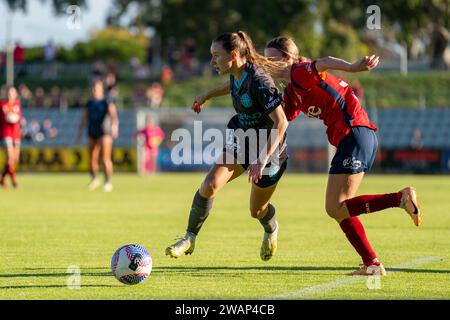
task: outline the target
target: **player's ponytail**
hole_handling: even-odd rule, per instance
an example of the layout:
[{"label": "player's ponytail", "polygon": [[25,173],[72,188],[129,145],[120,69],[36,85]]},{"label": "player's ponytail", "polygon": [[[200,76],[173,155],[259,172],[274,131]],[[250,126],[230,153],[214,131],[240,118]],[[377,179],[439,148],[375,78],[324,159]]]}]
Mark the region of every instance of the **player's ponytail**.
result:
[{"label": "player's ponytail", "polygon": [[308,59],[304,57],[299,55],[299,51],[297,46],[293,40],[291,38],[283,36],[279,36],[279,37],[274,38],[271,40],[266,44],[266,48],[272,48],[276,49],[281,52],[285,59],[286,58],[291,58],[296,62],[301,62],[308,61]]},{"label": "player's ponytail", "polygon": [[284,63],[272,61],[257,52],[250,37],[243,31],[239,31],[232,33],[225,33],[216,38],[213,42],[221,42],[224,49],[229,53],[234,50],[238,52],[240,56],[245,58],[249,62],[255,65],[255,66],[263,68],[267,72],[274,74],[286,67]]}]

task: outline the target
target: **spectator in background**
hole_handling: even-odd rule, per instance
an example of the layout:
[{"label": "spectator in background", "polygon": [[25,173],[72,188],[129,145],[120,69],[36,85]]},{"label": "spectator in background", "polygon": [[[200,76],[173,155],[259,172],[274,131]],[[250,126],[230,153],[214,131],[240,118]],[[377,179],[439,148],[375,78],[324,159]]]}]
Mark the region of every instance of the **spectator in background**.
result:
[{"label": "spectator in background", "polygon": [[54,86],[51,88],[50,95],[50,108],[58,109],[60,108],[61,100],[61,92],[59,87],[58,86]]},{"label": "spectator in background", "polygon": [[164,94],[164,90],[162,86],[159,82],[153,82],[151,86],[148,87],[146,92],[147,104],[150,108],[158,108],[161,106]]},{"label": "spectator in background", "polygon": [[181,54],[179,49],[177,47],[176,41],[174,37],[170,37],[168,40],[167,49],[168,60],[169,66],[171,70],[176,70],[178,64],[181,58]]},{"label": "spectator in background", "polygon": [[45,69],[43,76],[46,79],[55,79],[57,75],[56,71],[56,67],[54,63],[57,53],[57,48],[54,44],[52,40],[49,40],[47,44],[44,49],[44,57],[46,66]]},{"label": "spectator in background", "polygon": [[410,147],[416,150],[421,150],[423,147],[422,134],[420,129],[418,128],[416,128],[413,132],[410,141]]},{"label": "spectator in background", "polygon": [[34,96],[34,107],[39,108],[45,108],[46,106],[46,101],[45,92],[43,88],[41,87],[37,87],[39,88],[36,88]]},{"label": "spectator in background", "polygon": [[111,71],[110,71],[106,74],[104,82],[105,94],[106,98],[116,103],[118,97],[118,93],[117,78],[115,73]]},{"label": "spectator in background", "polygon": [[93,83],[96,81],[101,81],[106,71],[106,67],[105,63],[100,60],[96,60],[92,65],[91,72],[91,83]]},{"label": "spectator in background", "polygon": [[51,119],[47,118],[46,117],[43,121],[42,126],[40,131],[44,136],[47,139],[56,137],[58,134],[58,129],[54,127],[53,126]]},{"label": "spectator in background", "polygon": [[14,63],[16,72],[17,73],[17,77],[21,77],[25,75],[24,65],[25,61],[25,49],[21,46],[19,42],[17,40],[16,45],[13,54]]},{"label": "spectator in background", "polygon": [[6,52],[2,51],[0,51],[0,72],[1,74],[4,67],[5,69],[6,63]]},{"label": "spectator in background", "polygon": [[22,106],[22,109],[25,109],[29,107],[31,103],[32,95],[32,93],[26,85],[22,83],[22,84],[19,85],[19,94]]},{"label": "spectator in background", "polygon": [[29,129],[27,121],[25,117],[22,117],[20,121],[20,128],[21,136],[22,140],[28,141],[32,141],[32,137],[28,130]]},{"label": "spectator in background", "polygon": [[154,122],[151,116],[149,114],[146,119],[146,124],[145,128],[135,132],[134,136],[135,138],[140,136],[144,136],[144,160],[142,165],[141,172],[148,173],[154,173],[157,168],[157,162],[159,151],[159,147],[165,136],[164,131],[158,126]]},{"label": "spectator in background", "polygon": [[43,141],[43,136],[41,133],[41,127],[37,119],[33,118],[28,122],[26,129],[27,135],[32,139],[30,140],[39,142]]},{"label": "spectator in background", "polygon": [[171,83],[173,78],[173,73],[172,68],[166,65],[162,67],[160,76],[162,84],[166,85]]},{"label": "spectator in background", "polygon": [[75,88],[72,93],[72,97],[71,102],[69,106],[71,108],[82,108],[85,104],[83,100],[83,98],[81,90],[79,87],[75,87]]}]

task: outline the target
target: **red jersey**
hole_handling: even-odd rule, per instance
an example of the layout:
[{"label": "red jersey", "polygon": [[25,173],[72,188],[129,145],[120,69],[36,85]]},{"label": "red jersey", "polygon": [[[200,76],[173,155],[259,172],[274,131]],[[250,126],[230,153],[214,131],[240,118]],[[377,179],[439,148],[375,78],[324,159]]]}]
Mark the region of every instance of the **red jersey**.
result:
[{"label": "red jersey", "polygon": [[290,122],[297,117],[302,111],[307,116],[322,120],[327,127],[327,134],[329,142],[333,145],[337,147],[340,141],[350,132],[350,128],[356,126],[365,126],[374,130],[378,129],[371,123],[368,117],[348,83],[336,77],[329,73],[324,73],[319,74],[315,66],[315,61],[311,62],[294,63],[291,68],[290,82],[285,89],[283,97],[283,107],[287,118]]},{"label": "red jersey", "polygon": [[21,110],[20,100],[16,100],[11,106],[7,100],[4,101],[0,101],[0,139],[7,137],[11,138],[14,140],[20,140],[20,120],[22,115]]}]

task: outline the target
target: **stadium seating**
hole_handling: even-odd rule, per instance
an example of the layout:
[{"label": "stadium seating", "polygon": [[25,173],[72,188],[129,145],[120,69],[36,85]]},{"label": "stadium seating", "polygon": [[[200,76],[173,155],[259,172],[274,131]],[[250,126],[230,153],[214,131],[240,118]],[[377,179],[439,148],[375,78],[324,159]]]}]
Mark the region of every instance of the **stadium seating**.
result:
[{"label": "stadium seating", "polygon": [[[368,110],[371,119],[377,125],[380,147],[387,148],[406,148],[410,146],[412,134],[416,128],[422,132],[422,141],[425,148],[450,148],[450,108],[429,108],[423,109],[401,108],[399,109],[388,109]],[[38,142],[34,141],[24,141],[23,145],[56,146],[73,146],[80,119],[81,110],[73,110],[63,111],[48,109],[30,109],[24,109],[24,116],[28,121],[34,118],[41,124],[45,118],[51,118],[54,127],[58,129],[59,133],[57,137]],[[170,132],[175,128],[183,127],[189,131],[193,131],[193,122],[202,120],[203,133],[210,128],[216,128],[222,131],[226,128],[227,121],[234,113],[232,109],[216,109],[212,108],[197,115],[188,110],[179,109],[175,111],[160,110],[160,125],[169,132],[168,136],[170,140]],[[295,120],[291,122],[288,129],[289,145],[297,147],[310,148],[322,148],[327,146],[326,129],[321,122],[314,119],[309,119],[302,115]],[[136,110],[120,110],[119,114],[120,124],[120,136],[115,142],[115,146],[130,146],[135,144],[133,134],[136,129]],[[171,126],[169,122],[177,117],[177,122]],[[82,143],[86,143],[86,135],[83,135]],[[153,110],[152,113],[159,112]]]}]

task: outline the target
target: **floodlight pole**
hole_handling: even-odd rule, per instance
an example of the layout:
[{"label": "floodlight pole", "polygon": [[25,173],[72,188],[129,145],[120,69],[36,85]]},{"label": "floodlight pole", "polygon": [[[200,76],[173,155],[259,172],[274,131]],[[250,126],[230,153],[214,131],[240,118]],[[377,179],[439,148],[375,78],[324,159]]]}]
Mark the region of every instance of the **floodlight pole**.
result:
[{"label": "floodlight pole", "polygon": [[13,86],[14,84],[14,62],[13,55],[12,32],[12,12],[10,8],[9,10],[6,21],[6,85],[9,86]]}]

